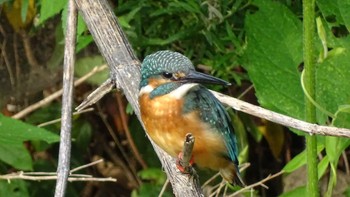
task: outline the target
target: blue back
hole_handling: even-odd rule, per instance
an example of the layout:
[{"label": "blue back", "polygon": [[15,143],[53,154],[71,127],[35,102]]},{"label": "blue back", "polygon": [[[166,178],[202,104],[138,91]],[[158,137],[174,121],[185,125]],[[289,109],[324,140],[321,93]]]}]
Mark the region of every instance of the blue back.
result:
[{"label": "blue back", "polygon": [[202,120],[210,124],[212,128],[221,134],[224,140],[227,150],[228,154],[226,153],[222,153],[224,154],[238,166],[238,162],[237,153],[238,155],[237,141],[235,136],[233,127],[232,127],[230,118],[227,113],[224,107],[220,102],[208,89],[203,86],[199,85],[191,89],[185,97],[184,109],[184,113],[187,113],[191,111],[195,110],[199,111],[199,114]]}]

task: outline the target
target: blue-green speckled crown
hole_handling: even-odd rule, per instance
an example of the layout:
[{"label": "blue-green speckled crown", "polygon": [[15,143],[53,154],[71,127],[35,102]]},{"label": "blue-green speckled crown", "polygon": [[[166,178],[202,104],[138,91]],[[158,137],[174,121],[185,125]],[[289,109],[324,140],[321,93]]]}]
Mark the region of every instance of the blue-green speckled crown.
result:
[{"label": "blue-green speckled crown", "polygon": [[192,70],[195,68],[194,67],[191,61],[185,56],[177,52],[173,52],[168,50],[163,50],[165,51],[159,51],[150,55],[146,56],[141,66],[141,79],[140,88],[146,86],[147,84],[147,79],[152,77],[153,76],[159,75],[164,72],[174,73],[177,72],[182,72],[186,74],[190,71],[188,70]]}]

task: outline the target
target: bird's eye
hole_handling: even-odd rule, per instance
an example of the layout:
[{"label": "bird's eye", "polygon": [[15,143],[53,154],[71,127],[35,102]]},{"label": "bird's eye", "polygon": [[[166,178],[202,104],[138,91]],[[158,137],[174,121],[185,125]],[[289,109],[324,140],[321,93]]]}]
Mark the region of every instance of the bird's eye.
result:
[{"label": "bird's eye", "polygon": [[173,76],[173,74],[168,72],[164,72],[163,71],[162,76],[167,79],[171,79]]}]

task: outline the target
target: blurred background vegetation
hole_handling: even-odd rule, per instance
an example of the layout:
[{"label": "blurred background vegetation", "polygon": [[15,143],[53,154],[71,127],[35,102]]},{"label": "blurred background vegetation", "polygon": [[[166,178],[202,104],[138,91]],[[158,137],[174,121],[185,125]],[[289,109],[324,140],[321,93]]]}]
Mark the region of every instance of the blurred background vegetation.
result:
[{"label": "blurred background vegetation", "polygon": [[[302,0],[267,0],[263,1],[241,0],[204,1],[160,0],[110,1],[111,4],[132,46],[141,61],[149,53],[166,49],[181,52],[192,60],[197,69],[234,83],[231,87],[226,88],[214,86],[209,87],[249,102],[300,119],[304,119],[304,91],[300,81],[303,68],[302,39]],[[19,120],[8,118],[30,105],[47,97],[61,88],[65,22],[67,10],[67,0],[1,0],[0,37],[1,54],[0,59],[0,105],[2,112],[0,116],[0,175],[18,171],[56,172],[60,122],[47,123],[60,117],[61,99],[57,99]],[[158,196],[166,180],[166,176],[140,124],[122,93],[116,91],[107,95],[94,106],[95,110],[74,116],[73,127],[72,168],[103,158],[104,162],[81,171],[96,177],[116,177],[118,182],[70,182],[66,196]],[[284,170],[284,174],[265,183],[269,189],[260,186],[242,196],[305,196],[306,172],[305,168],[306,160],[303,133],[273,123],[231,110],[230,112],[240,146],[240,163],[250,163],[249,167],[241,173],[248,184],[255,183],[269,175]],[[349,37],[350,23],[350,0],[317,0],[317,33],[316,42],[317,80],[315,101],[317,108],[318,123],[350,128],[350,85],[349,81],[350,73]],[[321,192],[327,196],[337,195],[350,196],[350,181],[348,161],[350,139],[318,136],[319,163],[318,168]],[[77,61],[75,70],[76,78],[80,78],[94,68],[105,63],[82,19],[79,17],[77,37]],[[0,185],[0,196],[52,196],[54,189],[55,181],[45,181],[1,180]],[[74,102],[76,106],[108,77],[108,70],[103,70],[75,88]],[[218,189],[221,177],[205,185],[206,194],[223,195]],[[214,173],[204,170],[199,172],[201,183],[205,183]],[[167,186],[164,196],[172,196],[171,186]],[[232,193],[238,188],[230,188],[225,192]]]}]

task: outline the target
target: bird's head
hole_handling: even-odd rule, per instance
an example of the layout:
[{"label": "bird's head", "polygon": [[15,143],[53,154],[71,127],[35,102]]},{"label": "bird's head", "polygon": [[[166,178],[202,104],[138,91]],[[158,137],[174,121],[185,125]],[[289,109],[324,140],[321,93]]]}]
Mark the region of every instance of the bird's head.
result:
[{"label": "bird's head", "polygon": [[195,85],[199,83],[204,83],[224,85],[230,85],[230,83],[218,78],[202,73],[195,71],[194,67],[190,60],[186,57],[178,52],[167,51],[159,51],[150,55],[146,56],[141,66],[141,74],[140,91],[140,95],[144,93],[150,93],[150,96],[153,97],[162,95],[167,94],[180,87],[184,85],[189,84]]}]

